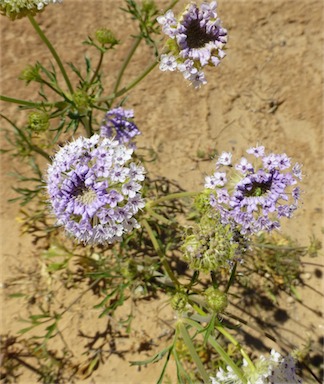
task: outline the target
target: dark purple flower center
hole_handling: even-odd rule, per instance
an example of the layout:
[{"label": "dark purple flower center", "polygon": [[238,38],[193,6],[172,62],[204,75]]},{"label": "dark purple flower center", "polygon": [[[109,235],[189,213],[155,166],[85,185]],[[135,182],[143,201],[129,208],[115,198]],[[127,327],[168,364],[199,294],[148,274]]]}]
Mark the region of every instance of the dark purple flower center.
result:
[{"label": "dark purple flower center", "polygon": [[79,176],[78,179],[76,183],[74,181],[72,188],[71,186],[70,195],[77,198],[79,198],[78,197],[83,195],[83,194],[87,189],[86,184],[85,186],[84,180],[82,180]]},{"label": "dark purple flower center", "polygon": [[247,189],[243,192],[244,196],[249,197],[258,197],[263,195],[268,191],[271,189],[272,180],[268,180],[270,181],[259,183],[261,182],[254,182],[251,189]]},{"label": "dark purple flower center", "polygon": [[199,23],[199,20],[191,20],[186,28],[187,29],[186,36],[187,34],[187,38],[186,40],[187,44],[190,49],[197,48],[201,48],[205,46],[208,42],[216,40],[215,39],[215,35],[211,33],[208,34],[206,31],[206,28],[202,28]]}]

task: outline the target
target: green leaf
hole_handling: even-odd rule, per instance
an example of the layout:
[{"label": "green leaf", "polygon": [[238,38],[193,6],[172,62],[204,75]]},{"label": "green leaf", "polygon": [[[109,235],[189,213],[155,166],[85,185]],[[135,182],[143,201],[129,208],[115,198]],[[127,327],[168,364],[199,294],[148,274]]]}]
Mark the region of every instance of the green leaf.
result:
[{"label": "green leaf", "polygon": [[172,345],[168,347],[159,352],[153,356],[153,357],[146,360],[138,361],[131,361],[129,362],[131,366],[135,366],[133,365],[139,366],[146,365],[151,363],[155,363],[161,360],[173,347],[173,345]]}]

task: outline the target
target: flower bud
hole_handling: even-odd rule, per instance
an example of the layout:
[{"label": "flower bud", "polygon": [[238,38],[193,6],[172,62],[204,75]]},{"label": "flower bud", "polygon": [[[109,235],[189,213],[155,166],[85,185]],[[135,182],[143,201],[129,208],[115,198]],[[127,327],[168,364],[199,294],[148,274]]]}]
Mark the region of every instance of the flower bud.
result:
[{"label": "flower bud", "polygon": [[72,98],[76,108],[80,115],[85,115],[89,109],[90,108],[89,103],[89,97],[87,93],[85,91],[81,90],[77,90],[73,95]]},{"label": "flower bud", "polygon": [[177,292],[172,298],[171,303],[171,307],[175,310],[179,312],[184,312],[188,303],[188,299],[187,295],[183,292]]},{"label": "flower bud", "polygon": [[114,35],[111,30],[110,30],[106,28],[100,28],[95,32],[95,36],[98,42],[103,45],[108,44],[112,47],[115,45],[117,45],[119,42]]},{"label": "flower bud", "polygon": [[221,223],[218,215],[211,216],[207,211],[199,223],[199,224],[192,228],[188,232],[181,248],[184,253],[184,259],[189,263],[189,267],[195,270],[199,270],[205,272],[215,271],[219,268],[229,268],[232,260],[236,257],[238,247],[238,243],[235,239],[235,234],[229,225],[224,225]]},{"label": "flower bud", "polygon": [[49,117],[47,113],[42,111],[34,111],[36,112],[31,112],[28,117],[28,127],[31,131],[36,132],[41,132],[45,131],[49,128],[50,124],[49,121]]},{"label": "flower bud", "polygon": [[41,80],[41,77],[39,73],[40,68],[40,64],[36,62],[35,66],[29,65],[22,71],[19,77],[20,80],[24,80],[26,83],[27,86],[31,81],[36,81],[36,82]]},{"label": "flower bud", "polygon": [[213,287],[209,287],[205,292],[206,300],[208,307],[214,311],[214,312],[219,313],[224,311],[228,304],[227,294]]}]

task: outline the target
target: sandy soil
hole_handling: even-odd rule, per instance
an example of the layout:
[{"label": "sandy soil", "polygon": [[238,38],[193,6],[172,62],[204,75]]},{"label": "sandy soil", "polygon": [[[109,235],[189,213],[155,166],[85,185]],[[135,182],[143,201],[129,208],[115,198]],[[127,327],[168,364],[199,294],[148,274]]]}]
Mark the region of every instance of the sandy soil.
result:
[{"label": "sandy soil", "polygon": [[[197,91],[187,85],[179,73],[162,73],[156,68],[128,98],[127,107],[134,108],[137,123],[143,133],[139,140],[139,146],[151,147],[158,153],[158,162],[151,168],[152,175],[165,176],[176,181],[185,189],[201,190],[204,175],[213,171],[213,161],[198,161],[197,151],[230,150],[241,156],[247,147],[260,143],[273,151],[284,152],[304,165],[303,202],[294,219],[283,227],[283,231],[304,245],[308,244],[310,236],[322,237],[323,223],[323,42],[323,2],[319,0],[273,1],[259,0],[219,1],[218,13],[229,32],[228,54],[218,68],[207,71],[208,85]],[[87,350],[88,337],[97,337],[97,343],[105,343],[103,361],[86,383],[156,383],[161,364],[139,369],[129,366],[128,360],[146,359],[166,345],[170,329],[167,322],[173,319],[165,304],[166,298],[162,297],[157,301],[140,301],[134,309],[135,320],[131,335],[113,338],[110,328],[115,324],[113,319],[98,319],[98,312],[92,309],[93,297],[88,292],[65,320],[61,330],[73,348],[74,354],[86,364],[88,357],[80,355]],[[120,0],[93,1],[65,0],[63,6],[50,6],[37,19],[65,62],[83,65],[83,54],[94,55],[92,50],[80,43],[100,26],[109,26],[124,43],[103,65],[108,77],[104,81],[108,88],[114,79],[124,53],[129,49],[131,42],[128,36],[135,30],[128,17],[117,8],[124,3]],[[19,205],[7,204],[7,199],[16,196],[10,187],[16,183],[7,173],[23,166],[5,155],[1,159],[1,229],[2,241],[1,260],[2,333],[14,333],[22,327],[18,320],[27,310],[22,309],[23,299],[9,299],[8,295],[19,285],[20,290],[27,290],[42,272],[35,256],[39,250],[28,236],[21,236],[16,218],[19,214]],[[50,56],[26,19],[12,22],[1,16],[1,94],[29,99],[36,98],[34,87],[24,87],[17,78],[23,67],[38,60],[47,64]],[[282,298],[288,317],[284,323],[271,319],[282,339],[283,347],[300,346],[311,336],[315,349],[321,351],[320,341],[323,336],[323,313],[322,280],[318,268],[306,263],[315,261],[304,259],[307,284],[301,291],[302,304]],[[151,54],[144,48],[135,55],[134,63],[127,71],[126,79],[131,79],[146,66]],[[15,106],[1,103],[1,112],[20,124],[24,121],[24,115],[18,112]],[[35,383],[35,376],[23,368],[19,383]],[[57,292],[56,300],[66,303],[73,302],[74,294]],[[75,381],[80,381],[84,378],[80,369]],[[166,6],[167,1],[157,1],[161,9]],[[181,10],[185,3],[181,0],[176,9]],[[316,263],[323,264],[323,259],[316,259]],[[6,122],[2,120],[1,127],[7,127]],[[86,336],[80,337],[79,330]]]}]

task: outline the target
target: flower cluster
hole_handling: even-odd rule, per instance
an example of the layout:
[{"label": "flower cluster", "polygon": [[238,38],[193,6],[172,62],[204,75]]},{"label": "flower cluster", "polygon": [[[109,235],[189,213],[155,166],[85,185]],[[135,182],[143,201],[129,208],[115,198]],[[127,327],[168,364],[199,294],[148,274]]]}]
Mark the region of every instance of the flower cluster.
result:
[{"label": "flower cluster", "polygon": [[[301,378],[296,373],[296,367],[294,359],[289,355],[283,358],[278,352],[271,350],[270,357],[267,359],[261,355],[253,368],[249,365],[245,359],[243,361],[243,365],[242,370],[246,379],[248,384],[301,384],[302,382]],[[225,372],[221,367],[215,377],[210,377],[212,384],[240,384],[242,381],[237,376],[232,369],[228,366]]]},{"label": "flower cluster", "polygon": [[157,18],[157,20],[162,26],[162,31],[170,38],[167,43],[168,49],[168,53],[161,55],[160,68],[163,72],[167,70],[172,71],[179,70],[183,75],[185,79],[189,80],[194,87],[198,88],[202,85],[207,83],[204,73],[202,69],[207,65],[214,66],[218,66],[225,53],[223,49],[227,41],[227,30],[221,27],[221,22],[217,15],[216,10],[217,4],[215,0],[209,4],[204,2],[200,7],[193,3],[188,6],[178,21],[175,17],[172,10],[168,10],[165,15]]},{"label": "flower cluster", "polygon": [[133,139],[137,135],[141,133],[133,121],[134,115],[133,110],[127,110],[120,107],[111,110],[107,112],[104,120],[101,127],[101,136],[109,138],[113,138],[121,144],[127,143]]},{"label": "flower cluster", "polygon": [[133,150],[120,144],[115,140],[94,135],[90,138],[81,137],[61,148],[54,158],[52,163],[49,167],[47,177],[48,191],[53,211],[58,220],[58,224],[64,226],[67,232],[83,243],[97,244],[119,242],[123,235],[140,226],[133,216],[146,205],[140,194],[141,186],[140,182],[144,180],[144,169],[141,165],[131,161]]},{"label": "flower cluster", "polygon": [[38,12],[42,11],[47,4],[54,3],[52,4],[58,3],[62,3],[64,0],[0,0],[0,13],[8,17],[13,20],[18,19],[16,18],[21,18],[29,14],[34,16]]},{"label": "flower cluster", "polygon": [[235,234],[230,226],[222,224],[218,215],[211,216],[207,212],[202,218],[196,227],[190,227],[187,232],[186,237],[181,248],[184,254],[184,259],[188,262],[191,269],[207,272],[214,271],[221,267],[224,268],[229,268],[238,251],[239,244],[236,240]]},{"label": "flower cluster", "polygon": [[[223,152],[218,159],[216,165],[217,171],[211,176],[205,177],[205,186],[210,192],[210,205],[220,213],[223,223],[230,223],[235,225],[243,235],[256,233],[263,230],[268,231],[280,228],[279,220],[283,217],[290,218],[296,209],[300,194],[300,187],[294,186],[302,177],[301,166],[297,163],[292,167],[290,158],[285,154],[266,154],[263,146],[248,149],[247,153],[253,157],[253,162],[249,161],[246,157],[242,157],[238,163],[232,166],[232,153]],[[221,171],[219,167],[226,167],[230,170],[231,176],[225,171]]]}]

